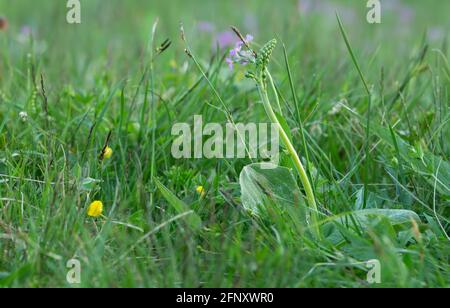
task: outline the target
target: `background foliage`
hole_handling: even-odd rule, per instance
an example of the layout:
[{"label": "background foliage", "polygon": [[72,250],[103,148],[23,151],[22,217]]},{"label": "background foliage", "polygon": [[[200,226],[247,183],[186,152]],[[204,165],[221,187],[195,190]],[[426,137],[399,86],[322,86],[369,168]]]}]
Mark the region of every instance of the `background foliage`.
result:
[{"label": "background foliage", "polygon": [[[368,25],[365,1],[236,1],[156,1],[82,0],[82,25],[67,25],[65,1],[0,0],[0,14],[9,20],[9,28],[0,33],[0,286],[66,286],[66,261],[74,257],[82,261],[82,287],[368,287],[365,268],[351,264],[376,258],[382,262],[382,287],[449,287],[449,266],[449,148],[448,109],[450,82],[448,39],[450,2],[382,0],[383,18],[381,25]],[[321,242],[312,239],[299,207],[276,207],[264,218],[257,218],[243,210],[238,176],[250,160],[174,160],[170,154],[172,125],[177,122],[192,122],[194,114],[202,114],[205,122],[225,123],[227,119],[210,88],[185,53],[178,29],[182,21],[192,48],[237,122],[268,122],[253,84],[244,78],[245,67],[230,71],[223,58],[229,48],[230,24],[254,36],[256,47],[275,37],[286,45],[297,100],[293,99],[281,47],[276,48],[271,68],[282,98],[285,116],[300,156],[309,153],[309,169],[324,223],[322,231],[328,237]],[[366,208],[411,210],[418,214],[420,221],[396,221],[386,217],[376,217],[363,224],[347,219],[339,224],[324,224],[364,208],[364,186],[368,187]],[[334,11],[339,11],[353,48],[373,95],[371,111],[364,89],[341,36]],[[158,44],[168,38],[174,44],[154,62],[153,77],[142,74],[148,65],[151,28],[158,16],[160,22],[156,38]],[[94,220],[86,216],[87,205],[98,198],[104,202],[106,218]],[[98,159],[110,129],[113,157],[101,163]],[[301,142],[300,123],[305,125],[306,145]],[[40,79],[42,73],[48,103],[44,100]],[[205,186],[206,196],[201,197],[195,188]],[[285,156],[283,167],[292,168]],[[26,122],[19,114],[27,112]],[[367,141],[367,122],[371,123]],[[364,152],[368,141],[370,153]]]}]

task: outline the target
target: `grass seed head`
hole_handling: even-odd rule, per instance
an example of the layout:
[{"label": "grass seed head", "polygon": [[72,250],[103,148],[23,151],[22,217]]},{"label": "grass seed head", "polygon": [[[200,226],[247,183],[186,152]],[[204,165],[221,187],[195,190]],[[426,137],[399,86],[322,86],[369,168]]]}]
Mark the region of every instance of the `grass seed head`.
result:
[{"label": "grass seed head", "polygon": [[1,17],[0,15],[0,31],[6,31],[8,27],[8,22],[6,18],[5,17]]}]

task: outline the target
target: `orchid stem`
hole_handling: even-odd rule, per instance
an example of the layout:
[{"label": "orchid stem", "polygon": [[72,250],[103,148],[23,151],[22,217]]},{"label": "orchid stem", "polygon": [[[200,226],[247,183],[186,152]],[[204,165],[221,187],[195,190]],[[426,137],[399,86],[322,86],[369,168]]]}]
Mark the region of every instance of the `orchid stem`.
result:
[{"label": "orchid stem", "polygon": [[[316,238],[320,239],[321,238],[318,220],[318,209],[313,190],[310,182],[304,167],[294,147],[287,134],[280,123],[270,103],[268,96],[266,85],[261,76],[258,81],[258,87],[259,93],[262,99],[265,109],[271,121],[277,125],[283,141],[288,151],[300,177],[300,179],[305,190],[307,199],[311,212],[311,221]],[[266,73],[273,88],[275,88],[273,84],[273,80],[267,69]]]},{"label": "orchid stem", "polygon": [[265,72],[268,78],[275,96],[275,100],[277,105],[278,111],[280,114],[281,115],[282,115],[282,111],[280,101],[278,95],[278,93],[276,89],[275,84],[271,75],[267,68],[266,68]]}]

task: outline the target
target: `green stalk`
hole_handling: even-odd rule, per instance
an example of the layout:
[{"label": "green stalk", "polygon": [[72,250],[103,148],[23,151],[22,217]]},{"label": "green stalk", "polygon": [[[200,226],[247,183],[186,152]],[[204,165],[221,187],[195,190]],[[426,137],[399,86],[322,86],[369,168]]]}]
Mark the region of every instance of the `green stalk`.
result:
[{"label": "green stalk", "polygon": [[[259,93],[262,99],[265,109],[271,121],[277,125],[282,139],[292,159],[300,177],[300,179],[305,190],[308,203],[311,210],[311,217],[314,233],[319,240],[321,236],[318,221],[318,209],[313,190],[304,167],[298,155],[287,134],[284,130],[277,117],[270,103],[265,83],[261,77],[258,80],[258,87]],[[271,74],[266,74],[269,76]]]},{"label": "green stalk", "polygon": [[371,158],[370,152],[370,148],[371,114],[372,94],[367,81],[362,71],[358,62],[355,54],[352,48],[345,30],[342,22],[339,15],[336,12],[336,15],[340,30],[349,53],[353,63],[357,70],[364,87],[364,88],[367,93],[368,101],[367,122],[366,131],[365,154],[365,162],[364,185],[364,200],[363,209],[367,208],[368,197],[369,187],[369,170]]},{"label": "green stalk", "polygon": [[268,70],[266,68],[265,72],[269,80],[269,82],[271,86],[275,96],[275,100],[277,105],[278,111],[280,114],[281,115],[282,115],[282,111],[281,106],[276,88],[272,77]]},{"label": "green stalk", "polygon": [[155,173],[156,161],[156,132],[157,126],[156,119],[156,103],[155,98],[154,67],[154,59],[155,41],[157,26],[159,21],[157,19],[154,24],[152,29],[150,53],[150,58],[151,60],[149,66],[150,79],[151,97],[151,111],[150,109],[152,120],[152,133],[151,138],[152,142],[151,155],[150,183],[151,188],[150,197],[148,208],[148,214],[153,208],[155,196],[155,186],[154,179],[156,172]]}]

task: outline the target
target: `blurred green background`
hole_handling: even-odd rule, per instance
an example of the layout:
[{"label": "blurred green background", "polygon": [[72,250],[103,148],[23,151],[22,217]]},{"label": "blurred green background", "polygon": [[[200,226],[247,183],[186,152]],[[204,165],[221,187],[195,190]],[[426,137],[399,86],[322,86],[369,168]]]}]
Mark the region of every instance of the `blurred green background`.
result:
[{"label": "blurred green background", "polygon": [[[27,250],[14,249],[12,241],[0,247],[0,279],[6,278],[4,285],[65,286],[65,261],[77,254],[84,262],[85,286],[363,286],[364,274],[344,270],[348,260],[379,257],[383,260],[385,286],[405,286],[448,285],[448,242],[432,217],[437,213],[426,207],[436,203],[441,220],[448,223],[448,195],[439,192],[436,199],[434,175],[439,171],[436,165],[424,171],[424,156],[448,157],[447,103],[450,90],[445,57],[440,57],[437,49],[448,57],[450,0],[382,0],[382,24],[371,25],[367,21],[366,0],[168,0],[164,1],[114,0],[81,0],[82,25],[68,25],[66,0],[0,0],[0,15],[8,20],[9,27],[0,32],[0,142],[2,150],[0,173],[18,177],[39,179],[48,184],[17,181],[3,182],[0,196],[36,205],[21,213],[19,207],[2,207],[0,222],[6,233],[23,237],[29,245]],[[297,150],[303,148],[297,123],[303,116],[316,176],[319,202],[329,213],[338,214],[360,205],[364,175],[365,115],[375,124],[393,125],[408,145],[410,160],[400,161],[390,143],[376,143],[369,165],[372,207],[415,209],[430,226],[422,228],[424,241],[410,246],[411,230],[398,237],[392,226],[382,224],[371,234],[364,233],[347,247],[311,247],[302,242],[302,236],[292,235],[292,226],[279,220],[279,234],[267,233],[242,211],[238,177],[246,161],[187,160],[175,161],[170,155],[170,128],[174,122],[192,122],[193,114],[203,114],[207,122],[227,121],[226,117],[214,108],[215,97],[206,83],[194,86],[201,76],[185,53],[179,30],[182,21],[190,44],[204,67],[212,63],[214,83],[236,120],[245,122],[268,121],[252,83],[244,80],[245,69],[239,68],[232,72],[219,60],[237,39],[230,31],[231,24],[254,36],[256,48],[274,37],[286,45],[301,110],[297,120],[292,104],[285,103]],[[141,243],[141,233],[115,226],[99,230],[102,223],[85,218],[84,207],[91,198],[102,198],[107,210],[117,204],[113,218],[149,230],[177,215],[158,193],[150,204],[151,135],[154,130],[156,134],[156,174],[172,192],[199,213],[206,227],[199,233],[187,231],[182,222]],[[155,61],[156,126],[150,116],[150,106],[144,87],[139,87],[143,69],[149,62],[147,50],[152,25],[158,17],[160,22],[156,40],[162,42],[168,37],[174,44]],[[372,111],[368,112],[367,97],[339,31],[335,11],[341,16],[362,70],[374,92]],[[270,68],[286,100],[293,103],[281,50],[278,46]],[[114,156],[109,163],[98,163],[98,157],[110,129],[113,133]],[[33,86],[32,69],[44,75],[49,103],[48,115],[43,109],[41,89]],[[87,177],[99,180],[91,195],[76,186]],[[210,195],[203,201],[195,192],[196,185],[209,185]],[[342,268],[315,269],[317,264],[330,261],[345,264]],[[130,258],[116,258],[140,242]],[[50,182],[59,182],[61,175],[71,185],[51,187]],[[415,60],[428,43],[426,61]],[[20,120],[20,111],[28,111],[28,122]],[[344,104],[351,112],[339,112]],[[407,87],[404,92],[400,86],[405,79]]]},{"label": "blurred green background", "polygon": [[[183,1],[179,0],[161,1],[81,0],[82,12],[82,25],[69,25],[66,21],[66,1],[42,0],[1,0],[0,13],[9,20],[9,32],[0,34],[18,38],[9,42],[11,50],[17,60],[29,51],[27,44],[19,45],[24,32],[32,29],[47,65],[58,63],[50,68],[63,80],[67,78],[74,79],[73,70],[78,71],[92,59],[107,55],[109,61],[114,61],[114,68],[119,75],[138,64],[149,37],[152,24],[158,16],[161,24],[159,34],[162,40],[168,37],[174,42],[174,47],[165,56],[167,65],[171,60],[184,61],[185,57],[179,37],[179,23],[183,22],[195,50],[205,56],[211,54],[217,40],[227,37],[230,25],[238,26],[243,32],[253,34],[257,42],[261,43],[276,36],[298,54],[294,61],[301,64],[298,68],[304,75],[313,74],[318,68],[314,64],[329,68],[329,81],[335,80],[334,74],[346,56],[334,15],[336,11],[342,16],[353,45],[360,55],[364,68],[370,72],[369,65],[381,64],[388,68],[387,73],[396,72],[408,59],[414,49],[425,39],[432,45],[440,48],[448,37],[450,1],[381,0],[382,12],[382,24],[372,26],[366,22],[366,0],[287,0],[275,1],[271,0],[221,1],[215,0],[203,1],[195,0]],[[78,82],[87,82],[81,78]]]}]

